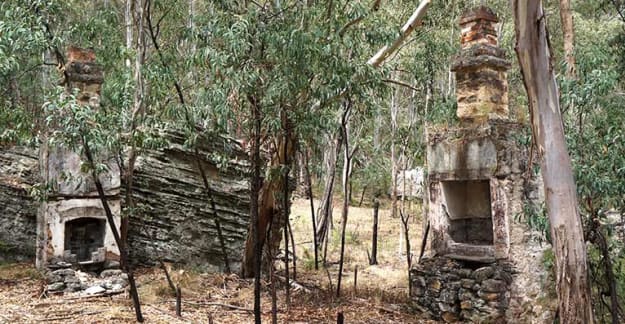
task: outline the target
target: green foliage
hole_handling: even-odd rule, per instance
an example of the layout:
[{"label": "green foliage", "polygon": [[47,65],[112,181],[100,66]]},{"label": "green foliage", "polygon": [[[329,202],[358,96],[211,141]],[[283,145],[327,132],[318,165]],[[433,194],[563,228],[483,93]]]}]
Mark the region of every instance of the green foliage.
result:
[{"label": "green foliage", "polygon": [[545,269],[546,269],[550,272],[555,271],[555,255],[552,249],[547,249],[543,252],[542,261],[543,265]]},{"label": "green foliage", "polygon": [[[522,215],[526,218],[520,220],[525,222],[528,227],[532,230],[534,230],[541,234],[540,239],[551,243],[550,228],[549,219],[544,202],[539,205],[535,205],[529,201],[525,201],[523,207],[523,211]],[[522,216],[518,214],[517,221],[519,221],[518,217]]]},{"label": "green foliage", "polygon": [[[576,17],[576,55],[578,80],[560,78],[561,100],[568,143],[574,170],[582,216],[585,224],[588,254],[592,283],[593,302],[597,318],[603,321],[609,319],[609,311],[602,300],[605,296],[609,282],[606,276],[606,257],[613,261],[612,270],[616,275],[617,292],[622,299],[625,283],[625,277],[621,274],[623,263],[623,245],[615,230],[613,221],[607,216],[609,211],[621,213],[625,211],[625,142],[625,112],[622,108],[622,103],[625,98],[623,94],[623,71],[615,62],[619,63],[623,54],[607,48],[611,43],[613,48],[618,48],[620,35],[623,31],[623,22],[615,19],[607,20],[606,14],[591,13]],[[605,235],[608,246],[607,256],[602,254],[600,235]],[[605,6],[604,2],[598,2],[594,5]],[[583,6],[589,6],[589,2],[583,2]]]}]

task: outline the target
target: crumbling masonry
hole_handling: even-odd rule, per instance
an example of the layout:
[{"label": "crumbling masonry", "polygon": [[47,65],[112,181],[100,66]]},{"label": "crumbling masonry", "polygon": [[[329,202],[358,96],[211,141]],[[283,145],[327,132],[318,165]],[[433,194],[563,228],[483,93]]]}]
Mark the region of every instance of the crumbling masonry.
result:
[{"label": "crumbling masonry", "polygon": [[489,8],[480,7],[464,14],[460,20],[461,36],[461,51],[451,67],[456,76],[457,116],[461,122],[456,126],[431,125],[427,130],[427,144],[426,217],[430,227],[429,241],[430,247],[429,255],[410,271],[411,297],[416,308],[430,317],[448,322],[482,320],[488,322],[505,322],[511,303],[520,304],[515,298],[515,280],[522,281],[517,264],[525,265],[530,253],[520,257],[517,249],[526,249],[527,238],[523,236],[525,226],[513,220],[523,214],[524,193],[537,189],[529,187],[523,176],[527,168],[527,149],[519,141],[524,130],[522,126],[509,118],[507,72],[510,65],[498,43],[495,27],[499,20]]}]

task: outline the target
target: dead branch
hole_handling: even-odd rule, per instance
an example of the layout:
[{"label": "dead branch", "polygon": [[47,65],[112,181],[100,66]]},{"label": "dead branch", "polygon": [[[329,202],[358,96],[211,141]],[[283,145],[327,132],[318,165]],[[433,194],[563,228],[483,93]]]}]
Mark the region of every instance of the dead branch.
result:
[{"label": "dead branch", "polygon": [[382,79],[383,82],[389,83],[405,87],[418,92],[419,90],[419,89],[407,83],[401,81],[390,79]]},{"label": "dead branch", "polygon": [[[184,301],[185,305],[186,304],[197,306],[217,306],[231,309],[235,310],[244,311],[251,313],[255,311],[252,309],[238,306],[229,304],[214,302],[205,302],[207,303],[200,302],[196,302]],[[167,301],[170,302],[174,303],[177,301],[173,300],[171,301]]]},{"label": "dead branch", "polygon": [[93,315],[105,312],[103,311],[96,311],[86,312],[78,311],[80,312],[75,312],[69,315],[60,316],[56,317],[44,318],[37,319],[37,321],[53,321],[71,319],[77,318],[79,316],[84,316]]},{"label": "dead branch", "polygon": [[422,0],[419,6],[408,20],[401,30],[399,37],[389,46],[385,46],[376,53],[376,54],[366,63],[375,67],[379,67],[390,54],[394,53],[397,49],[418,25],[420,25],[422,19],[431,1],[429,0]]},{"label": "dead branch", "polygon": [[127,290],[123,289],[120,289],[122,290],[117,290],[109,291],[97,294],[90,295],[84,296],[79,296],[75,297],[65,298],[65,300],[81,300],[97,298],[103,297],[107,297],[124,293]]}]

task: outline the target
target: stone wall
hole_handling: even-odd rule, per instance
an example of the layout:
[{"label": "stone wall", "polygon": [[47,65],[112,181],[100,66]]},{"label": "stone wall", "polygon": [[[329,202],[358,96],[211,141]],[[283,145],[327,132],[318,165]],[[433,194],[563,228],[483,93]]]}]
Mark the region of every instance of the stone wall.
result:
[{"label": "stone wall", "polygon": [[[223,270],[225,262],[215,220],[220,224],[231,271],[239,270],[249,222],[249,192],[247,155],[236,141],[218,135],[198,140],[199,154],[214,199],[217,217],[213,212],[205,191],[202,178],[197,167],[196,155],[193,151],[183,146],[184,136],[175,132],[170,132],[165,136],[171,144],[162,149],[142,152],[136,164],[133,198],[138,208],[136,217],[131,217],[128,237],[133,261],[142,264],[153,264],[160,260],[193,265],[209,270]],[[28,193],[38,173],[38,154],[36,150],[21,148],[0,148],[0,260],[25,260],[34,258],[36,243],[36,223],[38,203]],[[125,198],[125,191],[120,196]]]},{"label": "stone wall", "polygon": [[197,166],[196,153],[183,147],[184,138],[181,134],[171,133],[166,136],[172,144],[162,150],[146,152],[140,156],[137,162],[134,180],[134,199],[138,209],[137,216],[130,219],[129,236],[132,258],[140,263],[153,263],[160,259],[172,262],[186,263],[210,270],[224,270],[225,262],[217,226],[220,225],[230,269],[234,271],[239,270],[249,222],[249,189],[247,156],[236,141],[218,136],[198,141],[199,154],[211,191],[217,212],[215,216],[205,190],[202,177]]},{"label": "stone wall", "polygon": [[411,297],[414,307],[430,318],[452,323],[459,321],[466,322],[499,323],[505,322],[506,309],[508,308],[510,296],[508,291],[513,279],[514,270],[511,264],[504,261],[488,264],[460,261],[442,257],[438,257],[430,259],[424,259],[410,270],[410,281]]},{"label": "stone wall", "polygon": [[0,261],[24,261],[34,258],[36,246],[36,218],[38,203],[29,194],[29,190],[33,184],[38,171],[37,162],[37,152],[26,148],[9,148],[0,146]]}]

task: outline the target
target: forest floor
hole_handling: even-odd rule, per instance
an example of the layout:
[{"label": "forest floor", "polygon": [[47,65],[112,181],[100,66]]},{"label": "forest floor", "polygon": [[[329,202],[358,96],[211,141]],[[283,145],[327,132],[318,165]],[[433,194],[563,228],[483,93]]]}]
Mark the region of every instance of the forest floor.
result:
[{"label": "forest floor", "polygon": [[[408,278],[404,239],[400,237],[401,223],[399,218],[391,218],[389,208],[380,207],[378,255],[378,265],[369,266],[368,253],[371,249],[373,213],[371,208],[350,207],[347,228],[344,273],[342,281],[342,293],[340,298],[335,297],[340,246],[339,225],[341,199],[335,199],[334,216],[335,224],[328,247],[328,264],[327,271],[320,265],[319,270],[314,270],[314,258],[311,252],[312,231],[309,200],[297,200],[293,202],[291,217],[297,256],[297,284],[291,288],[290,309],[286,309],[284,283],[284,273],[280,270],[282,284],[278,286],[278,323],[336,323],[337,312],[343,312],[346,323],[428,323],[408,308]],[[222,274],[202,273],[189,269],[169,269],[173,280],[182,287],[182,318],[175,317],[175,301],[162,270],[158,268],[141,268],[136,273],[143,314],[147,323],[253,323],[253,281],[239,278],[236,274]],[[70,294],[40,298],[45,283],[32,264],[0,265],[0,323],[48,322],[55,323],[105,323],[134,322],[134,313],[131,302],[126,293],[107,297],[87,297]],[[409,224],[412,250],[414,255],[418,255],[421,235],[421,218],[417,207]],[[269,283],[263,282],[262,306],[264,322],[271,322],[271,301]],[[357,286],[354,285],[354,275],[357,267]]]}]

